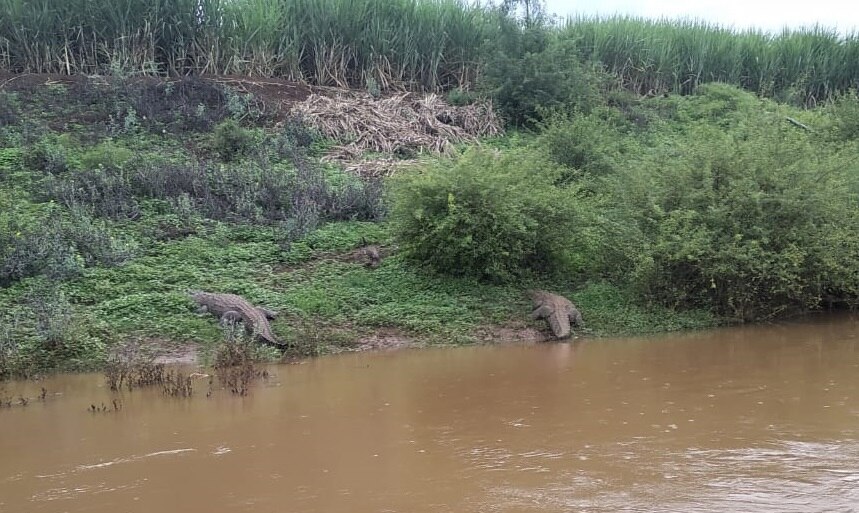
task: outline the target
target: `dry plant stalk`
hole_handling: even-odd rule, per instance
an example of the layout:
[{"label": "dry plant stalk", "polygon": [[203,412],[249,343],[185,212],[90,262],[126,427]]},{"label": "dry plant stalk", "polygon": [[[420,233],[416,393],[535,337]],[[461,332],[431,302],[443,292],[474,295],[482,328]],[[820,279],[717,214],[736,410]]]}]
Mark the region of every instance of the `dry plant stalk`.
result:
[{"label": "dry plant stalk", "polygon": [[501,132],[501,123],[488,101],[465,106],[451,106],[435,93],[421,97],[409,92],[377,100],[367,95],[346,95],[326,96],[314,94],[294,107],[294,111],[303,116],[312,127],[325,135],[342,143],[325,160],[336,161],[363,176],[382,176],[390,174],[400,166],[394,158],[361,159],[361,155],[368,151],[390,154],[410,156],[423,153],[449,154],[457,144],[475,142],[477,138],[496,135]]}]

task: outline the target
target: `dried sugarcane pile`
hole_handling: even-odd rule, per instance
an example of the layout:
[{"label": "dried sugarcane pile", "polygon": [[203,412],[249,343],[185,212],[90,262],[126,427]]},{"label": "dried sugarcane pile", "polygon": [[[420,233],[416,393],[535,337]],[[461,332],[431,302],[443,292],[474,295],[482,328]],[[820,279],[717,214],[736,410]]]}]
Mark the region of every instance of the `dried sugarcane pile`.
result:
[{"label": "dried sugarcane pile", "polygon": [[294,107],[311,126],[325,135],[342,143],[325,160],[338,162],[362,175],[377,176],[390,174],[397,166],[397,160],[389,157],[362,160],[361,156],[368,151],[403,157],[411,157],[422,153],[445,154],[451,152],[456,144],[476,141],[478,137],[491,136],[501,133],[501,122],[496,116],[489,102],[481,102],[466,106],[451,106],[435,94],[420,96],[406,93],[382,99],[361,95],[339,95],[331,97],[314,94]]}]

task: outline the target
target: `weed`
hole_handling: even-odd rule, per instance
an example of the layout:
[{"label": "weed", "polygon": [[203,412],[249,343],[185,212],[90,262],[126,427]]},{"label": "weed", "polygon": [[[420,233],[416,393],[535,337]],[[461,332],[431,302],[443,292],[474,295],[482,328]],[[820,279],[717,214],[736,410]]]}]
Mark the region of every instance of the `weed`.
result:
[{"label": "weed", "polygon": [[192,378],[180,370],[173,369],[166,372],[163,376],[163,380],[161,383],[163,393],[168,396],[173,397],[190,397],[193,393]]},{"label": "weed", "polygon": [[248,395],[251,382],[260,377],[267,376],[267,372],[256,369],[257,356],[255,343],[252,337],[246,334],[242,326],[234,324],[227,324],[224,328],[224,339],[218,346],[215,353],[214,364],[215,371],[219,380],[231,393],[241,396]]},{"label": "weed", "polygon": [[252,132],[240,126],[236,120],[229,119],[217,125],[214,131],[212,142],[213,149],[216,151],[223,161],[228,162],[235,160],[250,153],[255,143],[255,138]]},{"label": "weed", "polygon": [[124,386],[130,391],[137,387],[142,387],[165,384],[166,379],[165,368],[164,364],[156,363],[154,354],[146,348],[141,339],[130,339],[125,342],[117,345],[112,349],[105,365],[105,376],[109,389],[115,391],[121,390]]}]

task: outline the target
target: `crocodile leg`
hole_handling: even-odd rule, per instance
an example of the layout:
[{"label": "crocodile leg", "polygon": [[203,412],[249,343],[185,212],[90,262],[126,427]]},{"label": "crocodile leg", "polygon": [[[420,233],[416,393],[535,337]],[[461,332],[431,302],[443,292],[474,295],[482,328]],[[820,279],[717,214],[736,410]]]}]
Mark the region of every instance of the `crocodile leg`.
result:
[{"label": "crocodile leg", "polygon": [[571,323],[577,327],[584,327],[583,319],[581,313],[574,307],[569,313]]},{"label": "crocodile leg", "polygon": [[277,317],[278,313],[274,311],[261,307],[256,307],[257,310],[261,313],[268,319],[274,319]]},{"label": "crocodile leg", "polygon": [[234,325],[235,323],[242,322],[243,318],[239,312],[231,310],[224,313],[221,317],[220,321],[222,325]]}]

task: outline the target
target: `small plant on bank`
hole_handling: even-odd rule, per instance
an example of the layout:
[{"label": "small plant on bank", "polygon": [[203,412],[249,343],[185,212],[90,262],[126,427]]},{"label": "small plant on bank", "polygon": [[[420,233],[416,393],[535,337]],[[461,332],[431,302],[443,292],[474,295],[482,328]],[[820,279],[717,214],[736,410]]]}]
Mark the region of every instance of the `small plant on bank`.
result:
[{"label": "small plant on bank", "polygon": [[255,136],[251,131],[240,126],[235,120],[229,119],[219,124],[215,129],[213,136],[213,147],[223,161],[228,162],[235,160],[250,153],[255,145]]},{"label": "small plant on bank", "polygon": [[70,147],[72,142],[68,136],[57,136],[52,134],[44,137],[27,150],[24,156],[24,164],[30,169],[43,171],[43,172],[54,175],[63,173],[74,167],[73,159]]},{"label": "small plant on bank", "polygon": [[214,362],[215,373],[221,383],[233,394],[243,396],[249,394],[250,385],[255,379],[267,376],[266,371],[257,370],[257,363],[259,359],[257,348],[252,336],[247,334],[244,327],[241,323],[226,323],[223,330],[224,336],[222,341],[218,346],[215,353]]}]

